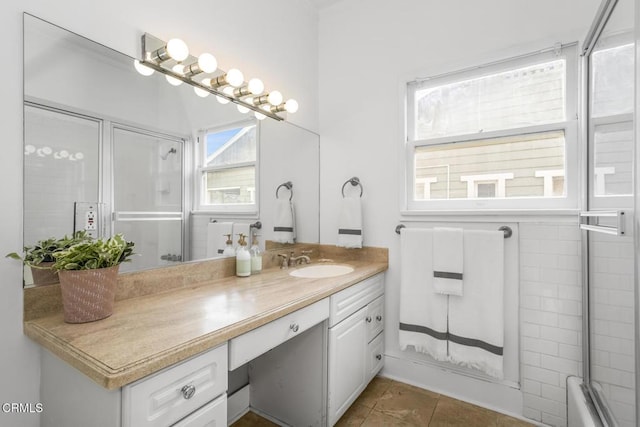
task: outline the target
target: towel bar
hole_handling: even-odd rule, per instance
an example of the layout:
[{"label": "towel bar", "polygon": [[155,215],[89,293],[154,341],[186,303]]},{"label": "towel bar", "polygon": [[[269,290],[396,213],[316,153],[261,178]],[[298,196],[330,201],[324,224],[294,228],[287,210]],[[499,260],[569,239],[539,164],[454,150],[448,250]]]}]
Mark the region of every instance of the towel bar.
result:
[{"label": "towel bar", "polygon": [[[513,233],[512,229],[508,226],[502,226],[497,230],[502,231],[503,231],[504,235],[504,238],[509,238],[511,237]],[[402,229],[407,227],[403,224],[400,224],[396,226],[395,230],[396,234],[400,234]]]},{"label": "towel bar", "polygon": [[290,197],[289,199],[291,202],[293,194],[293,190],[292,189],[293,185],[291,181],[288,181],[284,183],[279,185],[276,190],[276,200],[278,197],[278,193],[280,188],[283,187],[288,188],[286,189],[290,190]]},{"label": "towel bar", "polygon": [[343,185],[341,190],[343,198],[345,197],[345,193],[344,192],[345,186],[349,183],[353,186],[360,186],[360,197],[362,197],[363,193],[363,186],[360,181],[358,177],[352,177],[352,178],[346,181]]}]

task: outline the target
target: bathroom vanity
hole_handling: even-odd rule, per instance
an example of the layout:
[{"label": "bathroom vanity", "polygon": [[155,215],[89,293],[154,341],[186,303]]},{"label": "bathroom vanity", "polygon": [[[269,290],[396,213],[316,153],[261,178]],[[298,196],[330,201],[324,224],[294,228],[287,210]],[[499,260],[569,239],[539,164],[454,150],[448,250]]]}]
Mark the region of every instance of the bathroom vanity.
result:
[{"label": "bathroom vanity", "polygon": [[[293,425],[333,425],[383,366],[383,344],[384,271],[388,268],[385,249],[383,259],[344,261],[355,269],[338,277],[312,278],[293,277],[290,270],[271,268],[248,278],[228,276],[191,285],[186,283],[174,289],[118,300],[112,317],[88,324],[65,324],[60,313],[25,320],[24,333],[45,347],[42,358],[42,425],[147,426],[186,426],[227,425],[228,399],[234,401],[231,413],[239,415],[248,408],[279,423]],[[229,390],[228,372],[247,368],[249,382],[237,390]]]}]

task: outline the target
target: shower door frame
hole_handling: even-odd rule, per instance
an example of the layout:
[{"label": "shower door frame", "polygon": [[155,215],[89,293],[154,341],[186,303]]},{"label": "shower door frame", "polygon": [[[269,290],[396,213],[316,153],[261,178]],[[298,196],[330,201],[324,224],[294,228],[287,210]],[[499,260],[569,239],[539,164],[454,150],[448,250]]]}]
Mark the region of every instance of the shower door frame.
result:
[{"label": "shower door frame", "polygon": [[181,163],[181,208],[180,212],[181,230],[181,253],[182,261],[190,260],[190,239],[188,230],[190,230],[190,216],[188,212],[190,188],[189,184],[191,175],[187,159],[191,157],[190,143],[191,139],[185,136],[171,134],[146,127],[127,123],[120,120],[114,120],[104,119],[104,139],[108,142],[104,148],[103,165],[105,171],[109,171],[108,175],[102,177],[104,194],[109,195],[109,205],[106,210],[108,217],[104,221],[109,227],[108,233],[112,236],[115,232],[115,225],[118,220],[150,221],[163,220],[173,220],[178,217],[171,218],[177,212],[144,212],[139,215],[132,215],[136,218],[119,219],[115,207],[115,152],[115,134],[116,129],[122,130],[182,144]]},{"label": "shower door frame", "polygon": [[[603,0],[597,12],[594,20],[586,36],[581,50],[580,67],[580,139],[582,143],[580,176],[583,187],[580,200],[582,209],[589,212],[592,183],[590,173],[591,134],[590,129],[590,56],[619,0]],[[591,323],[589,234],[593,230],[581,229],[582,279],[582,343],[583,381],[581,387],[590,410],[606,426],[618,426],[604,397],[592,386],[591,367]],[[640,317],[638,312],[639,302],[638,279],[640,270],[637,262],[634,262],[634,313],[635,385],[635,412],[636,420],[640,420],[640,397],[638,391],[640,376],[640,361],[637,356],[640,352],[640,337],[639,333]],[[633,115],[634,121],[634,135],[633,154],[634,164],[632,181],[634,185],[633,196],[634,212],[640,205],[637,195],[640,181],[637,169],[638,161],[637,138],[638,130],[635,126],[635,120],[639,102],[636,97]],[[634,256],[637,261],[640,252],[637,235],[640,229],[637,219],[634,214],[633,221]],[[638,71],[636,73],[634,90],[637,91],[638,83]],[[634,35],[635,49],[638,50],[636,37]],[[638,16],[638,6],[634,13]],[[635,28],[639,19],[635,19]]]}]

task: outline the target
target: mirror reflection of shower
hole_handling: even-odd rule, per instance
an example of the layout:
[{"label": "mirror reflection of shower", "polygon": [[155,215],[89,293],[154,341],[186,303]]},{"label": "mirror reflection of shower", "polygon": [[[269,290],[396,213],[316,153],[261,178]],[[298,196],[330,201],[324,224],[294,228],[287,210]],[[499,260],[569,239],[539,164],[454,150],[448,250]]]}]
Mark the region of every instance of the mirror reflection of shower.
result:
[{"label": "mirror reflection of shower", "polygon": [[167,160],[167,159],[170,154],[174,154],[178,152],[177,151],[176,149],[172,147],[168,152],[163,155],[160,156],[162,160]]}]

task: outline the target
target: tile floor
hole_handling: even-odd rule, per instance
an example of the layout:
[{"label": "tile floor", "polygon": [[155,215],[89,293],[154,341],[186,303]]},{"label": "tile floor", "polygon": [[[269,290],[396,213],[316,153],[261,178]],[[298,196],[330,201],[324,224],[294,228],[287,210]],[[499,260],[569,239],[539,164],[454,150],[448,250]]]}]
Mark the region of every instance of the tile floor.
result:
[{"label": "tile floor", "polygon": [[[335,426],[371,426],[428,427],[522,427],[534,425],[520,420],[426,390],[382,377],[375,377],[360,396],[338,422]],[[264,426],[274,426],[276,425],[250,412],[235,423],[231,427]]]}]

